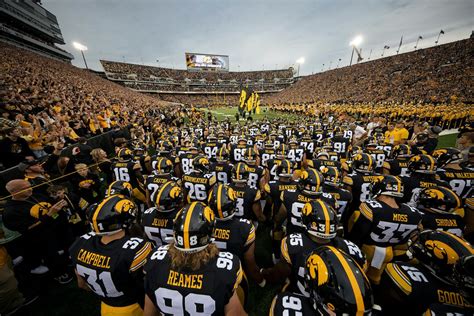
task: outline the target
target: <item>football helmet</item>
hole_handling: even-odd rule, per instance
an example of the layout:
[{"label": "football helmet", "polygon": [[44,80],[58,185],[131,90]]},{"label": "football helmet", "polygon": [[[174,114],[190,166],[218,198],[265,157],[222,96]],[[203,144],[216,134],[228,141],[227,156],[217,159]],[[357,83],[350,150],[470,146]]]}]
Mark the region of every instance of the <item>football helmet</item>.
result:
[{"label": "football helmet", "polygon": [[192,162],[193,169],[194,171],[198,171],[204,173],[210,172],[209,171],[209,161],[207,157],[199,155],[200,156],[195,157]]},{"label": "football helmet", "polygon": [[307,232],[311,235],[321,239],[329,240],[336,237],[338,222],[337,214],[332,207],[320,199],[317,199],[312,201],[305,204],[302,210],[301,218],[302,222],[305,227]]},{"label": "football helmet", "polygon": [[232,181],[235,183],[241,183],[245,182],[245,184],[248,180],[249,174],[248,168],[246,164],[242,162],[240,162],[233,166],[232,171]]},{"label": "football helmet", "polygon": [[121,148],[117,153],[117,157],[119,161],[127,161],[131,160],[133,156],[133,152],[130,149],[126,148]]},{"label": "football helmet", "polygon": [[399,177],[394,176],[390,175],[379,176],[372,186],[372,193],[375,198],[380,195],[384,195],[401,198],[404,196],[404,186]]},{"label": "football helmet", "polygon": [[276,173],[278,176],[279,177],[292,177],[293,173],[292,166],[290,161],[286,159],[282,159],[284,160],[280,160],[277,162]]},{"label": "football helmet", "polygon": [[462,162],[463,158],[460,150],[455,148],[449,147],[448,148],[438,149],[434,151],[432,155],[437,161],[437,167],[440,168],[452,163],[458,163]]},{"label": "football helmet", "polygon": [[152,165],[156,173],[157,174],[161,175],[170,174],[173,170],[173,163],[169,159],[162,157],[159,158],[152,162]]},{"label": "football helmet", "polygon": [[421,211],[425,211],[433,213],[450,213],[455,210],[461,207],[461,201],[457,194],[450,189],[441,186],[437,187],[425,188],[420,191],[417,202],[417,206]]},{"label": "football helmet", "polygon": [[135,219],[137,214],[138,209],[135,203],[131,200],[122,195],[117,194],[105,198],[102,202],[91,205],[88,210],[87,215],[91,225],[92,231],[99,235],[104,235],[113,234],[120,231],[120,230],[129,228]]},{"label": "football helmet", "polygon": [[130,198],[132,197],[132,191],[133,189],[130,183],[125,181],[113,181],[108,187],[106,193],[106,197],[107,197],[118,194],[124,195],[125,197]]},{"label": "football helmet", "polygon": [[183,199],[183,195],[181,187],[177,183],[173,181],[169,181],[160,186],[155,196],[154,203],[158,210],[159,211],[166,212],[173,211],[177,209],[182,205]]},{"label": "football helmet", "polygon": [[245,151],[244,156],[244,160],[247,165],[254,165],[256,164],[258,155],[254,148],[247,148]]},{"label": "football helmet", "polygon": [[315,169],[311,168],[307,168],[309,169],[302,171],[300,177],[298,181],[298,186],[300,190],[313,195],[322,193],[321,192],[321,184],[323,180],[323,177],[320,172]]},{"label": "football helmet", "polygon": [[352,169],[358,172],[367,174],[372,172],[374,168],[374,163],[373,158],[371,155],[364,153],[358,153],[353,157],[352,162]]},{"label": "football helmet", "polygon": [[408,248],[407,255],[415,258],[423,265],[433,272],[437,276],[443,278],[449,277],[452,271],[453,267],[461,257],[474,254],[474,250],[468,242],[448,232],[431,230],[426,230],[416,235],[412,236],[408,243],[409,247]]},{"label": "football helmet", "polygon": [[276,152],[276,158],[279,159],[285,159],[287,157],[288,151],[288,146],[285,144],[280,144]]},{"label": "football helmet", "polygon": [[336,167],[326,166],[322,166],[321,168],[320,166],[320,171],[324,179],[324,183],[329,186],[337,186],[341,185],[341,173]]},{"label": "football helmet", "polygon": [[452,279],[455,285],[463,296],[464,298],[469,300],[470,305],[472,305],[472,300],[474,300],[474,255],[471,255],[463,257],[454,265]]},{"label": "football helmet", "polygon": [[216,160],[219,162],[223,162],[228,160],[229,158],[229,152],[224,144],[218,150],[216,157]]},{"label": "football helmet", "polygon": [[171,142],[167,140],[162,140],[158,145],[156,149],[157,155],[162,157],[165,156],[169,155],[172,151],[173,150],[173,146]]},{"label": "football helmet", "polygon": [[436,165],[437,165],[436,161],[432,156],[423,154],[418,155],[414,156],[409,160],[408,166],[408,170],[411,172],[426,174],[435,174],[436,170]]},{"label": "football helmet", "polygon": [[307,257],[305,266],[306,286],[309,290],[311,300],[321,315],[367,315],[371,312],[374,302],[373,294],[370,283],[362,269],[350,256],[334,247],[330,246],[321,246]]},{"label": "football helmet", "polygon": [[178,212],[174,220],[173,230],[174,232],[174,246],[179,250],[186,252],[197,252],[206,248],[213,240],[212,236],[215,225],[215,216],[211,208],[200,202],[193,202],[185,206]]},{"label": "football helmet", "polygon": [[224,220],[232,218],[235,212],[236,202],[236,193],[232,188],[227,185],[222,184],[218,184],[213,187],[208,199],[208,204],[214,212],[218,220]]},{"label": "football helmet", "polygon": [[411,154],[411,147],[405,144],[400,144],[395,146],[394,146],[390,154],[390,159],[405,158],[410,156]]}]

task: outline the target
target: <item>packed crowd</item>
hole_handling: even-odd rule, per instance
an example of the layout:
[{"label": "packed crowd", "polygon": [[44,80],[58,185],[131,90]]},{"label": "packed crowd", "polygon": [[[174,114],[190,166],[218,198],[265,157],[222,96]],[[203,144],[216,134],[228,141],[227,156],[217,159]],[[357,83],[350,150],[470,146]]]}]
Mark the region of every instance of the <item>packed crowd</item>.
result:
[{"label": "packed crowd", "polygon": [[[78,141],[82,137],[86,138],[103,133],[105,131],[150,121],[150,115],[165,113],[165,102],[131,91],[88,72],[78,69],[67,64],[39,56],[33,53],[13,47],[4,43],[0,43],[0,70],[1,124],[2,138],[0,142],[0,163],[6,168],[17,165],[26,155],[38,158],[52,152],[56,143],[60,142],[67,146]],[[179,108],[166,110],[170,117],[174,116]]]},{"label": "packed crowd", "polygon": [[347,67],[336,69],[305,77],[293,85],[271,98],[261,100],[267,104],[284,104],[322,101],[327,102],[410,102],[414,100],[426,103],[433,102],[446,102],[454,98],[461,102],[473,103],[473,91],[471,71],[473,67],[472,54],[474,50],[474,39],[468,39],[425,49],[384,58]]},{"label": "packed crowd", "polygon": [[[194,92],[231,92],[236,93],[240,92],[242,84],[236,83],[232,84],[228,83],[223,84],[221,83],[214,83],[210,84],[202,83],[196,83],[192,84],[184,83],[162,83],[148,82],[126,81],[120,83],[129,88],[145,92],[150,91],[157,91]],[[274,84],[276,83],[268,84],[257,83],[255,83],[244,85],[249,88],[258,91],[270,91],[268,92],[280,91],[287,87],[288,83]]]}]

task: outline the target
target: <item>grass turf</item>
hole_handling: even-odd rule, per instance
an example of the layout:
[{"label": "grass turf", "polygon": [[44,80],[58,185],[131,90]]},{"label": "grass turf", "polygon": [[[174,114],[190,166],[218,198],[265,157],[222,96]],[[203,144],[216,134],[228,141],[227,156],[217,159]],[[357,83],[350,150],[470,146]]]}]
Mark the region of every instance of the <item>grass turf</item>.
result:
[{"label": "grass turf", "polygon": [[[72,316],[87,315],[91,316],[100,315],[100,302],[95,298],[91,292],[87,292],[78,288],[75,281],[65,286],[61,286],[52,282],[45,284],[45,289],[38,301],[24,309],[17,315],[54,316],[67,315]],[[267,315],[273,297],[282,286],[272,286],[268,285],[263,289],[250,282],[248,302],[249,315]],[[272,266],[270,249],[271,249],[270,231],[268,227],[260,226],[257,231],[256,254],[257,263],[262,267],[267,267]],[[261,115],[252,114],[253,120],[270,119],[278,117],[287,118],[291,120],[297,120],[299,115],[281,113],[274,111],[262,109]],[[217,108],[210,110],[220,121],[228,118],[235,122],[236,108]],[[457,134],[443,135],[439,139],[438,148],[452,146],[456,145],[455,144]],[[207,112],[207,108],[203,111]]]}]

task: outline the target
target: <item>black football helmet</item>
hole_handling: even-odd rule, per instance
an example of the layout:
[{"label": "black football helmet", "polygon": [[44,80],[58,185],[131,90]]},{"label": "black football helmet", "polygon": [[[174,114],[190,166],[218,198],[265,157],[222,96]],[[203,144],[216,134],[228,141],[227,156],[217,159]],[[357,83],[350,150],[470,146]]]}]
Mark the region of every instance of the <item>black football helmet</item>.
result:
[{"label": "black football helmet", "polygon": [[337,215],[334,209],[330,205],[319,199],[317,199],[312,201],[305,204],[302,210],[301,218],[302,222],[305,227],[308,234],[312,235],[318,238],[323,239],[329,240],[335,238],[336,236],[338,225],[338,220]]},{"label": "black football helmet", "polygon": [[373,158],[371,155],[364,153],[359,153],[354,156],[352,160],[352,169],[358,172],[367,174],[371,173],[374,169],[374,163]]},{"label": "black football helmet", "polygon": [[464,299],[468,300],[469,304],[471,307],[474,299],[474,255],[469,255],[461,258],[454,266],[452,278],[454,285],[458,288]]},{"label": "black football helmet", "polygon": [[440,213],[450,213],[461,207],[461,201],[457,194],[450,189],[443,187],[433,187],[429,188],[425,188],[420,191],[417,202],[417,206],[420,210],[425,212]]},{"label": "black football helmet", "polygon": [[216,161],[221,162],[227,161],[229,158],[229,152],[224,144],[218,150],[216,157]]},{"label": "black football helmet", "polygon": [[419,155],[413,156],[409,161],[408,166],[408,170],[411,172],[425,174],[435,174],[437,169],[436,166],[437,164],[436,159],[429,155],[421,154]]},{"label": "black football helmet", "polygon": [[130,198],[132,197],[132,191],[133,189],[130,183],[125,181],[114,181],[109,185],[107,190],[106,193],[106,197],[107,197],[118,194],[124,195],[125,197]]},{"label": "black football helmet", "polygon": [[215,225],[215,216],[211,208],[200,202],[192,202],[181,209],[177,214],[174,220],[174,224],[173,228],[174,234],[174,246],[179,250],[186,252],[197,252],[202,250],[208,246],[213,240],[212,236]]},{"label": "black football helmet", "polygon": [[341,178],[341,173],[336,167],[326,166],[322,166],[321,168],[320,166],[320,171],[324,179],[324,183],[329,186],[340,186],[342,177]]},{"label": "black football helmet", "polygon": [[154,203],[158,210],[158,211],[167,212],[176,210],[182,205],[183,199],[183,193],[181,188],[175,181],[169,181],[160,186],[155,196]]},{"label": "black football helmet", "polygon": [[382,176],[379,176],[377,180],[373,183],[372,188],[372,193],[375,198],[380,195],[384,195],[401,198],[404,196],[404,186],[399,177],[394,176],[390,175],[386,175]]},{"label": "black football helmet", "polygon": [[198,171],[204,173],[210,172],[209,171],[209,161],[207,157],[202,156],[198,156],[194,158],[192,162],[193,169],[194,171]]},{"label": "black football helmet", "polygon": [[370,315],[374,302],[373,293],[369,282],[363,270],[350,256],[343,252],[332,246],[321,246],[310,254],[306,260],[306,286],[309,290],[311,300],[321,315]]},{"label": "black football helmet", "polygon": [[88,210],[87,217],[92,227],[92,231],[99,235],[104,235],[113,234],[120,231],[120,230],[129,228],[135,219],[137,214],[138,209],[135,203],[131,200],[122,195],[117,194],[105,198],[102,202],[91,205]]},{"label": "black football helmet", "polygon": [[442,168],[447,165],[452,163],[456,164],[462,162],[463,158],[460,150],[455,148],[449,147],[448,148],[438,149],[434,151],[432,155],[437,161],[437,166],[438,168]]},{"label": "black football helmet", "polygon": [[306,193],[314,195],[322,193],[321,192],[321,185],[324,178],[323,177],[320,172],[315,169],[311,168],[307,168],[309,169],[302,171],[300,177],[298,181],[298,186],[300,190],[305,192]]},{"label": "black football helmet", "polygon": [[426,230],[416,235],[412,236],[408,243],[409,246],[407,254],[414,257],[423,265],[438,277],[443,278],[449,278],[450,275],[454,266],[462,256],[474,255],[474,250],[468,242],[448,232],[435,230]]},{"label": "black football helmet", "polygon": [[217,220],[224,220],[232,218],[235,212],[236,202],[236,194],[234,190],[230,186],[222,184],[218,184],[213,187],[208,199],[208,204],[217,216]]},{"label": "black football helmet", "polygon": [[411,147],[405,144],[400,144],[393,147],[391,152],[390,155],[390,159],[405,158],[406,158],[411,156]]},{"label": "black football helmet", "polygon": [[282,159],[282,160],[277,161],[276,173],[278,176],[279,177],[292,177],[293,174],[292,165],[290,161],[286,159]]},{"label": "black football helmet", "polygon": [[172,161],[167,158],[163,157],[159,157],[154,161],[152,162],[152,166],[156,174],[160,175],[164,175],[172,173],[174,167]]},{"label": "black football helmet", "polygon": [[232,181],[235,183],[240,183],[247,182],[249,177],[249,173],[248,168],[246,164],[242,162],[240,162],[233,166],[232,171]]},{"label": "black football helmet", "polygon": [[117,157],[119,161],[128,161],[132,159],[133,157],[133,153],[130,149],[126,148],[121,148],[117,153]]},{"label": "black football helmet", "polygon": [[255,165],[257,161],[258,153],[253,149],[255,148],[248,148],[245,150],[244,157],[244,162],[248,165]]}]

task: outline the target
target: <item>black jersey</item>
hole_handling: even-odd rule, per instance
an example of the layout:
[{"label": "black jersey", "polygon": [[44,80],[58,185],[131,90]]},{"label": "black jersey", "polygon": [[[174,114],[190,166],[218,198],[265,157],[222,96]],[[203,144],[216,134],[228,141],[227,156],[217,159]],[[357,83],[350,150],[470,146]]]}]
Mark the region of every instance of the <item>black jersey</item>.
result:
[{"label": "black jersey", "polygon": [[251,165],[247,165],[247,169],[249,173],[248,180],[248,184],[255,187],[260,188],[260,183],[261,179],[265,176],[265,168],[264,168],[260,166]]},{"label": "black jersey", "polygon": [[154,203],[156,196],[156,194],[161,186],[165,183],[169,181],[179,181],[179,178],[175,177],[174,177],[170,174],[153,174],[145,178],[145,189],[149,198],[149,202]]},{"label": "black jersey", "polygon": [[434,176],[426,175],[421,175],[413,172],[410,176],[405,177],[401,177],[401,180],[404,186],[404,196],[401,200],[402,202],[407,203],[413,206],[417,206],[418,196],[422,189],[427,188],[435,187],[437,186],[441,186],[449,188],[449,186],[446,182],[438,180]]},{"label": "black jersey", "polygon": [[303,160],[305,152],[305,148],[298,145],[299,146],[295,146],[288,149],[288,152],[287,156],[288,158],[291,162],[300,165]]},{"label": "black jersey", "polygon": [[274,180],[268,182],[265,186],[265,191],[271,199],[272,205],[272,214],[276,214],[280,208],[282,202],[281,197],[283,191],[288,190],[297,190],[297,181],[291,180],[288,182],[283,182],[279,180]]},{"label": "black jersey", "polygon": [[311,139],[306,137],[300,140],[300,147],[304,149],[306,154],[307,158],[312,158],[313,156],[313,154],[317,146],[317,144]]},{"label": "black jersey", "polygon": [[270,179],[274,179],[277,177],[276,170],[278,166],[281,161],[281,159],[271,158],[266,161],[268,171],[270,175]]},{"label": "black jersey", "polygon": [[323,186],[323,191],[331,195],[336,201],[336,210],[339,217],[343,214],[349,204],[351,203],[352,199],[352,193],[347,190],[343,189],[339,187],[324,185]]},{"label": "black jersey", "polygon": [[474,184],[474,171],[469,170],[464,168],[460,170],[448,168],[438,169],[437,175],[438,175],[440,179],[448,183],[451,189],[462,199],[467,198],[470,193],[471,197],[474,193],[472,187]]},{"label": "black jersey", "polygon": [[391,175],[398,176],[409,176],[408,163],[409,165],[409,158],[396,158],[398,159],[386,160],[383,165],[383,170],[387,173]]},{"label": "black jersey", "polygon": [[177,315],[190,316],[204,313],[208,315],[224,315],[224,309],[242,280],[243,272],[238,257],[228,252],[223,252],[195,271],[174,267],[168,252],[168,246],[161,246],[149,258],[145,268],[145,291],[159,312],[165,315]]},{"label": "black jersey", "polygon": [[321,146],[323,142],[326,137],[326,132],[320,129],[317,129],[313,131],[313,139],[314,139],[317,146],[318,147],[320,147]]},{"label": "black jersey", "polygon": [[143,276],[142,269],[150,252],[152,251],[152,244],[140,238],[126,236],[118,240],[115,240],[107,244],[103,244],[100,236],[90,233],[82,236],[77,239],[70,248],[69,252],[76,271],[85,281],[93,293],[98,296],[101,301],[108,305],[117,307],[128,306],[137,303],[143,303],[144,294],[143,289]]},{"label": "black jersey", "polygon": [[379,176],[377,175],[371,175],[354,172],[353,173],[343,178],[343,182],[350,190],[352,194],[353,198],[353,202],[350,204],[349,209],[352,210],[356,209],[360,203],[364,202],[370,198],[371,194],[371,186],[374,181],[376,181]]},{"label": "black jersey", "polygon": [[142,227],[148,239],[155,244],[155,246],[159,247],[163,245],[169,244],[170,240],[173,236],[173,222],[176,215],[177,211],[160,211],[155,206],[144,211],[140,220],[140,224]]},{"label": "black jersey", "polygon": [[316,315],[316,312],[313,307],[313,303],[311,299],[306,297],[302,295],[289,292],[284,292],[282,293],[278,293],[274,298],[270,307],[269,316],[295,316],[312,315]]},{"label": "black jersey", "polygon": [[231,144],[230,153],[230,159],[232,163],[235,163],[243,161],[246,149],[250,147],[246,144]]},{"label": "black jersey", "polygon": [[308,166],[317,170],[320,170],[321,167],[334,167],[338,169],[340,172],[342,169],[342,165],[340,161],[329,160],[313,159],[312,160],[308,160]]},{"label": "black jersey", "polygon": [[202,145],[202,150],[209,160],[210,159],[215,159],[219,148],[221,146],[217,141],[215,142],[207,142]]},{"label": "black jersey", "polygon": [[444,213],[446,214],[426,212],[423,213],[422,222],[423,229],[440,230],[446,231],[456,235],[462,238],[464,230],[465,224],[463,217],[464,210],[461,210],[461,214],[455,213]]},{"label": "black jersey", "polygon": [[260,154],[261,164],[263,166],[268,167],[268,166],[267,162],[272,159],[275,159],[276,155],[276,150],[273,148],[265,148],[260,151],[262,153]]},{"label": "black jersey", "polygon": [[198,172],[194,172],[183,176],[183,186],[186,194],[185,195],[188,203],[196,201],[200,201],[206,203],[209,195],[208,195],[213,186],[216,182],[216,178],[213,173],[205,174]]},{"label": "black jersey", "polygon": [[349,149],[351,142],[351,140],[342,136],[335,136],[331,139],[332,143],[332,146],[334,151],[338,153],[341,158],[347,158],[347,153]]},{"label": "black jersey", "polygon": [[227,251],[237,256],[242,261],[244,258],[244,254],[255,241],[255,227],[249,220],[242,218],[232,218],[228,220],[217,220],[214,230],[214,242],[221,251]]},{"label": "black jersey", "polygon": [[226,161],[218,161],[220,162],[211,163],[210,166],[210,170],[214,175],[216,178],[217,183],[228,184],[231,182],[232,171],[233,165],[230,163]]},{"label": "black jersey", "polygon": [[382,308],[384,315],[421,315],[430,308],[430,315],[472,315],[473,307],[468,303],[454,286],[442,281],[431,273],[424,266],[400,262],[394,262],[387,265],[383,273],[379,288]]},{"label": "black jersey", "polygon": [[192,172],[193,168],[193,163],[192,165],[193,159],[198,155],[195,153],[191,153],[187,152],[182,154],[181,154],[176,158],[176,162],[179,166],[180,169],[182,173],[182,175],[186,175]]},{"label": "black jersey", "polygon": [[364,152],[372,156],[373,160],[375,164],[374,169],[377,173],[381,173],[382,171],[383,166],[386,159],[387,155],[385,151],[381,149],[365,149]]},{"label": "black jersey", "polygon": [[113,172],[114,177],[114,181],[125,181],[131,184],[133,188],[139,188],[140,186],[141,180],[136,177],[136,172],[141,170],[140,165],[133,161],[123,162],[117,161],[112,163],[111,167]]},{"label": "black jersey", "polygon": [[253,204],[259,202],[261,198],[261,194],[260,190],[255,187],[247,185],[241,187],[231,183],[230,186],[236,193],[236,204],[235,217],[242,218],[242,217],[253,221],[257,218],[253,211]]},{"label": "black jersey", "polygon": [[291,267],[292,273],[291,273],[289,286],[285,289],[292,292],[299,293],[309,298],[309,293],[305,285],[305,274],[306,260],[309,254],[321,246],[332,246],[348,254],[361,266],[365,266],[365,257],[359,247],[352,242],[339,237],[335,237],[325,244],[318,244],[303,233],[297,233],[295,234],[291,234],[284,238],[281,243],[281,253],[283,258]]},{"label": "black jersey", "polygon": [[320,199],[327,203],[335,209],[336,203],[333,197],[329,194],[325,193],[321,193],[314,195],[308,194],[298,189],[295,190],[286,190],[281,193],[280,199],[285,207],[287,211],[287,225],[286,230],[288,234],[296,232],[303,232],[305,229],[301,221],[301,213],[304,206],[307,203],[317,199]]}]

